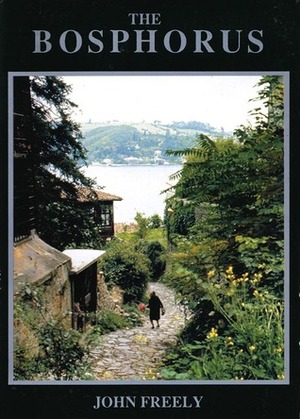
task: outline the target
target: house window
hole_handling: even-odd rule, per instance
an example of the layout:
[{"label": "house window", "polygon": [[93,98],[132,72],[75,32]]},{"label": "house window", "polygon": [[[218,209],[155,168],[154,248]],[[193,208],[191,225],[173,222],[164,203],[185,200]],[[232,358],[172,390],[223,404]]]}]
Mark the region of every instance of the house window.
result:
[{"label": "house window", "polygon": [[100,207],[100,222],[101,226],[111,226],[112,224],[112,207],[108,205],[104,205]]}]

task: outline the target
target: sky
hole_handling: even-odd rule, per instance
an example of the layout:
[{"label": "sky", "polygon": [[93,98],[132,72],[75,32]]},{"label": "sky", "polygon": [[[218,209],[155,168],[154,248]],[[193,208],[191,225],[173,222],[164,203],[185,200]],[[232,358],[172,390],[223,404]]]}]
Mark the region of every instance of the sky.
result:
[{"label": "sky", "polygon": [[260,74],[224,75],[175,74],[162,75],[142,74],[84,75],[64,76],[65,81],[73,87],[70,97],[80,108],[76,115],[76,120],[81,123],[90,122],[104,122],[116,120],[120,122],[149,122],[160,121],[165,124],[174,121],[196,121],[208,123],[213,127],[219,129],[223,128],[227,132],[232,131],[242,124],[252,123],[249,111],[258,106],[259,102],[249,102],[249,100],[257,97],[258,88],[255,86],[261,78]]}]

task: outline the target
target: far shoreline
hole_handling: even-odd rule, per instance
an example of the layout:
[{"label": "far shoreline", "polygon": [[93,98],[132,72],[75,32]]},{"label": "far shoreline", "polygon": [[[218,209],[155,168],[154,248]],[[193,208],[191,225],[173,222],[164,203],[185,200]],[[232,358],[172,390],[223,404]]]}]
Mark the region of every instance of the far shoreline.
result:
[{"label": "far shoreline", "polygon": [[160,164],[156,163],[138,163],[134,164],[118,163],[113,163],[109,164],[103,163],[98,163],[95,162],[87,164],[85,167],[93,167],[97,166],[104,167],[143,167],[147,166],[147,167],[151,166],[155,167],[164,166],[169,166],[167,167],[174,166],[182,166],[182,163],[164,163]]}]

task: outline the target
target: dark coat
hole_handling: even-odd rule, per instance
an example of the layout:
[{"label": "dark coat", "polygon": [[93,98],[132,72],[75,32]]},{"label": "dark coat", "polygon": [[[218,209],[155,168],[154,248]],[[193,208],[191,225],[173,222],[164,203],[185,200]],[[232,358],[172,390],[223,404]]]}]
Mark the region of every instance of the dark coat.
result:
[{"label": "dark coat", "polygon": [[160,309],[163,308],[163,305],[160,299],[156,295],[152,295],[149,300],[148,305],[150,312],[149,317],[150,315],[150,320],[159,320],[160,318]]}]

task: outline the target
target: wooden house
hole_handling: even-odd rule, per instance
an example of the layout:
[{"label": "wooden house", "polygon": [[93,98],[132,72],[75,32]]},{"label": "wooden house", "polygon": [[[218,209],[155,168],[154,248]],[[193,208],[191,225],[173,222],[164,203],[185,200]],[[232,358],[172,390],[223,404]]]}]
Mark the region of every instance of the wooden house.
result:
[{"label": "wooden house", "polygon": [[87,208],[97,224],[99,225],[100,229],[100,234],[102,238],[106,241],[111,239],[114,235],[114,202],[123,200],[121,197],[108,193],[100,189],[89,189],[86,187],[79,187],[77,197],[78,195],[78,202]]}]

